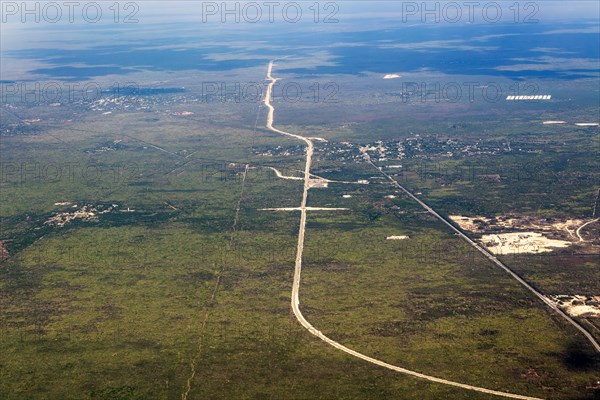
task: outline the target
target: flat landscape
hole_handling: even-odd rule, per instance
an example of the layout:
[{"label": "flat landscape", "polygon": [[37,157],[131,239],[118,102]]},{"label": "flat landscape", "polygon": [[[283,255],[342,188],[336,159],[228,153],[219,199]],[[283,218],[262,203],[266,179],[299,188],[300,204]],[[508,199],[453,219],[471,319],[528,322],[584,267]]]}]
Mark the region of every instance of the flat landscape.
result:
[{"label": "flat landscape", "polygon": [[[531,25],[451,24],[413,28],[392,18],[343,21],[335,29],[303,23],[266,25],[264,33],[244,24],[203,38],[189,21],[181,22],[161,41],[157,38],[172,28],[164,21],[106,33],[119,38],[118,43],[81,44],[53,52],[4,38],[1,117],[0,138],[0,399],[35,399],[143,400],[148,399],[491,399],[506,398],[567,400],[600,399],[600,123],[597,19],[563,21],[560,36],[553,20]],[[116,78],[136,85],[97,93],[75,92],[73,98],[25,97],[12,93],[22,82],[95,84],[107,89]],[[493,100],[463,95],[455,100],[437,85],[502,86],[503,96]],[[145,27],[157,43],[146,48],[133,32]],[[507,100],[517,87],[520,94],[552,95],[551,99]],[[472,62],[459,69],[457,52],[467,52]],[[548,58],[522,58],[530,49],[553,55]],[[531,43],[512,42],[514,33],[531,35]],[[241,87],[261,88],[254,96],[238,92]],[[494,53],[489,65],[480,56],[483,51]],[[277,34],[284,27],[292,33],[286,40]],[[98,32],[73,25],[91,37]],[[214,40],[222,40],[224,51],[215,49]],[[94,51],[115,61],[97,60]],[[290,86],[303,93],[292,97]]]}]

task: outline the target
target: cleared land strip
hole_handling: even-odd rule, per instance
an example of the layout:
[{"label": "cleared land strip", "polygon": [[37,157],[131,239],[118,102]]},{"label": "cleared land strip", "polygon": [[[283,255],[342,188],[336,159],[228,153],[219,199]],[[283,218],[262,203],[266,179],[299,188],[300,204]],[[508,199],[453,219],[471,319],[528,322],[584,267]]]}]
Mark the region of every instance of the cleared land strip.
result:
[{"label": "cleared land strip", "polygon": [[[342,208],[320,207],[305,207],[306,212],[307,211],[346,211],[350,209],[348,208]],[[299,207],[283,207],[279,208],[267,208],[259,209],[259,211],[301,211],[303,210]]]},{"label": "cleared land strip", "polygon": [[418,203],[426,210],[453,230],[458,235],[481,253],[488,259],[508,273],[516,280],[532,293],[546,304],[550,308],[566,320],[583,334],[596,351],[600,353],[600,345],[594,337],[580,324],[562,310],[551,300],[539,292],[516,273],[509,267],[493,255],[483,247],[474,241],[451,223],[445,218],[439,214],[429,206],[418,198],[411,192],[400,184],[388,174],[374,164],[367,153],[363,152],[365,159],[394,185]]},{"label": "cleared land strip", "polygon": [[[201,356],[207,322],[210,314],[210,308],[214,303],[217,292],[219,289],[222,277],[225,270],[225,261],[219,271],[211,296],[207,302],[205,308],[206,308],[204,316],[199,328],[199,335],[197,352],[190,362],[190,375],[187,381],[185,390],[182,394],[182,400],[187,400],[196,374],[196,365]],[[231,230],[230,239],[228,243],[228,250],[232,249],[239,219],[239,215],[241,207],[241,203],[244,197],[247,173],[250,165],[246,164],[242,179],[240,196],[236,205],[235,214]]]},{"label": "cleared land strip", "polygon": [[[327,183],[333,183],[354,184],[365,184],[360,182],[341,181],[331,180],[311,173],[311,177],[317,180]],[[289,176],[283,175],[282,172],[275,168],[270,166],[266,166],[266,168],[272,169],[278,178],[289,180],[294,180],[303,181],[304,179],[303,177]],[[300,171],[302,173],[304,172]]]},{"label": "cleared land strip", "polygon": [[333,347],[353,356],[379,366],[408,375],[429,381],[487,394],[515,399],[532,400],[542,400],[537,398],[497,391],[447,380],[405,369],[368,356],[348,348],[324,335],[307,321],[300,310],[299,291],[301,279],[302,260],[304,243],[307,209],[306,205],[308,192],[310,188],[310,169],[314,147],[311,139],[279,130],[273,127],[274,109],[270,102],[272,89],[277,80],[271,76],[273,65],[273,60],[268,65],[267,78],[270,82],[265,96],[264,103],[269,110],[266,127],[271,130],[286,136],[294,137],[307,143],[303,194],[300,207],[301,217],[299,230],[291,299],[291,307],[296,318],[309,332]]}]

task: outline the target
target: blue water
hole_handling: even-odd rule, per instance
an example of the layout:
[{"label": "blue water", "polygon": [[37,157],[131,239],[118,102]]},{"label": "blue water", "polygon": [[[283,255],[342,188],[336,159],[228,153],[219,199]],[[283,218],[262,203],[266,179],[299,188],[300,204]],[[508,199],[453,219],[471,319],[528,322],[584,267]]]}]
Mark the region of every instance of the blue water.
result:
[{"label": "blue water", "polygon": [[[69,37],[70,43],[79,43],[79,49],[68,49],[51,42],[43,46],[4,51],[2,55],[8,63],[13,59],[41,61],[45,66],[32,68],[26,72],[33,76],[63,80],[86,80],[113,74],[129,74],[141,71],[223,71],[264,65],[266,61],[276,56],[311,59],[316,52],[335,64],[308,68],[285,69],[282,63],[280,71],[304,75],[319,74],[347,74],[432,71],[448,74],[501,76],[515,79],[536,78],[570,79],[598,77],[600,73],[600,36],[597,31],[581,32],[585,28],[595,27],[593,23],[537,24],[465,24],[400,26],[393,28],[365,30],[361,27],[343,32],[296,27],[293,34],[286,33],[283,27],[271,27],[265,31],[256,29],[245,31],[242,35],[233,32],[211,33],[198,29],[192,24],[164,24],[160,27],[161,36],[151,35],[147,39],[134,29],[111,31],[109,26],[106,30],[92,30],[95,39],[99,36],[105,40],[86,39],[85,31],[78,31],[76,38]],[[226,60],[212,59],[216,55],[228,55]]]}]

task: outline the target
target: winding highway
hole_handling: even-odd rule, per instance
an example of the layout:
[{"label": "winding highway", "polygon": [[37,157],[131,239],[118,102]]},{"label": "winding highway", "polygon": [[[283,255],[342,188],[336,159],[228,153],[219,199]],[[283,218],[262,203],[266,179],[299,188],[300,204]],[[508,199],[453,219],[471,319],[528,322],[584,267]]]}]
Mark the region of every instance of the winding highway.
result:
[{"label": "winding highway", "polygon": [[[300,309],[299,291],[300,287],[307,211],[307,201],[308,191],[311,187],[310,176],[310,171],[314,147],[312,140],[323,140],[318,138],[309,138],[283,131],[273,127],[275,109],[271,103],[272,89],[278,79],[272,77],[273,61],[268,64],[267,78],[270,82],[268,86],[264,100],[264,104],[268,109],[266,128],[282,135],[292,137],[302,141],[307,144],[304,174],[304,188],[301,203],[299,208],[301,215],[298,236],[291,300],[291,306],[294,314],[299,323],[312,334],[333,347],[353,356],[376,365],[407,375],[433,382],[478,392],[507,398],[529,400],[542,400],[538,398],[504,392],[479,387],[452,381],[424,374],[390,364],[355,351],[331,339],[315,328],[303,315]],[[422,206],[426,205],[410,194],[412,198],[416,199]]]}]

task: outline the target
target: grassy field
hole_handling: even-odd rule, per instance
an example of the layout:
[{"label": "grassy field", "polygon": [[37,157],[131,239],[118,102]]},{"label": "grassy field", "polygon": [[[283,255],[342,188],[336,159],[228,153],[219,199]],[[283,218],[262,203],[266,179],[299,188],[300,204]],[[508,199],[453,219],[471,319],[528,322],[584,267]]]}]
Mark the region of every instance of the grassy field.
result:
[{"label": "grassy field", "polygon": [[[86,116],[64,128],[49,128],[47,134],[2,138],[3,172],[1,195],[2,240],[11,255],[0,266],[0,397],[4,399],[181,399],[191,375],[189,398],[234,399],[487,399],[491,397],[414,379],[359,361],[335,350],[303,330],[290,312],[290,298],[299,214],[264,211],[260,208],[297,206],[302,190],[300,182],[279,180],[265,165],[289,170],[301,165],[302,153],[269,157],[258,155],[254,147],[297,146],[294,142],[253,127],[256,109],[194,104],[194,117],[181,120],[165,114],[124,113],[105,118]],[[480,256],[414,203],[380,180],[367,185],[330,184],[328,189],[311,189],[308,202],[314,206],[351,208],[342,212],[317,212],[309,214],[300,305],[308,320],[330,337],[347,346],[390,363],[432,375],[479,386],[552,399],[594,399],[600,392],[586,388],[599,379],[600,361],[581,338],[513,280]],[[519,194],[540,190],[527,181],[509,181],[499,186],[425,174],[408,183],[443,213],[493,213],[513,210],[586,216],[595,162],[579,154],[586,145],[577,131],[568,141],[574,146],[569,167],[555,162],[557,154],[538,161],[550,166],[534,184],[556,188],[540,202]],[[572,269],[566,274],[558,257],[514,260],[515,268],[544,291],[597,290],[597,261],[571,260]],[[80,205],[116,204],[119,208],[92,221],[77,220],[60,228],[44,223],[66,208],[54,204],[65,201]],[[367,179],[379,173],[369,165],[328,160],[317,152],[318,170],[330,178]],[[555,173],[574,174],[588,171],[572,184],[551,180]],[[52,168],[70,166],[75,174],[51,175]],[[316,133],[310,126],[289,126],[291,131]],[[121,140],[117,150],[98,151],[115,140]],[[341,137],[346,128],[330,129],[331,138]],[[528,159],[505,158],[500,163],[527,163]],[[385,240],[390,235],[409,235],[406,241]],[[365,138],[360,126],[352,135]],[[245,163],[251,164],[243,184]],[[238,201],[240,218],[234,223]]]}]

